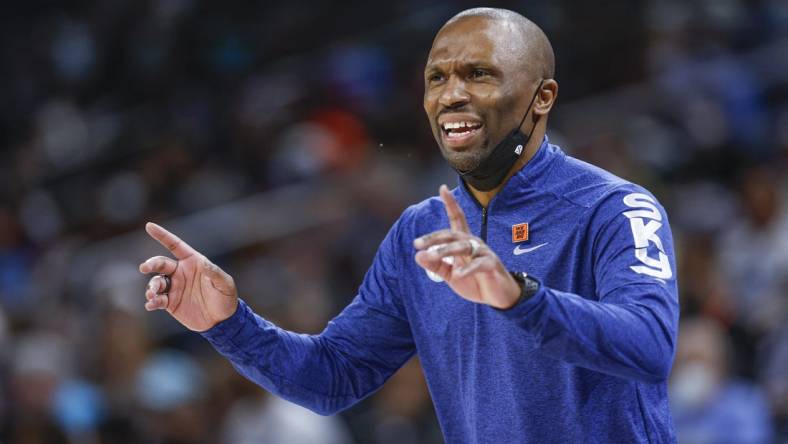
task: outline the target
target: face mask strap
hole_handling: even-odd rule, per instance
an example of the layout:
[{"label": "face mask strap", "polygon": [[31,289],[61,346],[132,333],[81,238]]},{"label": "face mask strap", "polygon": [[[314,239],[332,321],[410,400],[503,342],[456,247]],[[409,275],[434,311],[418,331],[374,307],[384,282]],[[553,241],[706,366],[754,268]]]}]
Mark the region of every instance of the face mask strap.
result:
[{"label": "face mask strap", "polygon": [[[528,106],[524,115],[519,124],[516,128],[516,130],[519,130],[522,126],[530,111],[531,111],[531,107],[533,104],[540,90],[542,85],[543,85],[544,79],[541,79],[537,88]],[[531,133],[534,132],[532,128]],[[529,133],[529,137],[530,139],[530,135]]]},{"label": "face mask strap", "polygon": [[533,96],[519,125],[508,134],[477,167],[469,171],[457,171],[463,179],[477,190],[488,191],[498,186],[515,163],[522,153],[534,130],[534,125],[526,136],[520,129],[528,115],[544,81],[542,78]]}]

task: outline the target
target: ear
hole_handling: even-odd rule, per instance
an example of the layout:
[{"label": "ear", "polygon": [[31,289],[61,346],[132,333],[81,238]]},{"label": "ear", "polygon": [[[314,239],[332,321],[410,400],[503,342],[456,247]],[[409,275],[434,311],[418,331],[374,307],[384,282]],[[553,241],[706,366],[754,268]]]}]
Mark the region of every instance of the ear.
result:
[{"label": "ear", "polygon": [[545,79],[543,82],[535,102],[533,113],[540,116],[548,114],[552,108],[557,98],[558,92],[558,83],[553,79]]}]

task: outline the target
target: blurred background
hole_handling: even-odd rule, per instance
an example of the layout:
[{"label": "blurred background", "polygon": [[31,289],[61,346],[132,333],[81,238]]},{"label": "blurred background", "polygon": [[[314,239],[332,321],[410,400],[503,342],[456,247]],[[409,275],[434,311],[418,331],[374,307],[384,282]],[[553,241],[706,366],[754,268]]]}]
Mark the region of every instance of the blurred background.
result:
[{"label": "blurred background", "polygon": [[[0,16],[0,411],[0,443],[436,443],[443,442],[417,360],[409,362],[380,392],[338,416],[324,418],[277,399],[242,379],[200,336],[186,331],[164,314],[143,311],[145,278],[136,271],[141,260],[164,251],[144,235],[143,222],[153,219],[174,231],[233,275],[244,299],[260,313],[288,329],[316,334],[352,297],[388,227],[406,206],[436,193],[438,185],[457,181],[441,158],[422,109],[422,70],[434,33],[454,13],[477,4],[464,1],[328,2],[200,2],[196,0],[7,1]],[[682,313],[681,336],[669,389],[681,443],[788,443],[788,13],[785,0],[488,1],[523,13],[544,29],[555,47],[560,96],[550,120],[549,137],[567,152],[651,189],[668,210],[676,240]]]}]

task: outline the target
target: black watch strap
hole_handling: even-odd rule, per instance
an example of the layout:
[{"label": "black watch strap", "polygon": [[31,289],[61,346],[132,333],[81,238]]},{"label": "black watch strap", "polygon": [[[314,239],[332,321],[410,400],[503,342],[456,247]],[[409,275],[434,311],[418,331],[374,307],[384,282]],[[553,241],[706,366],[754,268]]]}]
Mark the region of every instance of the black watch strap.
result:
[{"label": "black watch strap", "polygon": [[510,273],[515,280],[517,281],[521,288],[521,294],[518,303],[528,299],[538,292],[540,285],[538,281],[530,277],[527,273],[523,272],[516,272],[510,271]]}]

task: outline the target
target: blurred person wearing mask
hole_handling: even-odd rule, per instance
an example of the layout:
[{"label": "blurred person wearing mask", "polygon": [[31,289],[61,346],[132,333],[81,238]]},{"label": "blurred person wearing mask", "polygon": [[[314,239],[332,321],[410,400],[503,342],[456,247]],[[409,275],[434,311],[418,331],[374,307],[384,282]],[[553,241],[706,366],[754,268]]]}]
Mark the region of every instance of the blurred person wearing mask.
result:
[{"label": "blurred person wearing mask", "polygon": [[232,404],[227,414],[222,421],[221,443],[229,444],[352,444],[353,440],[348,430],[338,418],[319,416],[306,409],[277,397],[267,395],[262,397],[245,397]]},{"label": "blurred person wearing mask", "polygon": [[66,431],[58,417],[54,403],[58,396],[58,392],[64,381],[73,375],[73,361],[70,344],[58,335],[47,332],[28,332],[16,338],[12,348],[10,373],[8,383],[8,397],[10,416],[10,440],[15,443],[68,443]]},{"label": "blurred person wearing mask", "polygon": [[460,185],[407,209],[386,236],[353,302],[318,335],[303,335],[283,330],[255,314],[238,297],[233,278],[166,229],[151,223],[145,229],[177,258],[154,256],[139,266],[142,273],[157,273],[148,283],[146,309],[164,309],[187,328],[198,331],[244,375],[281,397],[328,416],[347,408],[374,392],[417,351],[446,442],[676,442],[667,399],[667,379],[674,353],[678,308],[672,238],[664,210],[646,190],[563,153],[545,137],[547,118],[557,96],[552,47],[542,30],[523,16],[508,10],[477,8],[455,15],[436,34],[425,69],[424,107],[443,157],[460,175]]},{"label": "blurred person wearing mask", "polygon": [[715,444],[719,443],[754,444],[770,442],[773,431],[767,401],[757,385],[747,381],[732,379],[729,374],[730,349],[725,332],[716,321],[706,318],[696,318],[681,323],[680,329],[682,333],[679,341],[675,365],[670,382],[670,393],[672,409],[675,418],[679,440],[682,444]]},{"label": "blurred person wearing mask", "polygon": [[210,437],[214,429],[208,421],[209,411],[206,401],[207,396],[203,370],[196,360],[179,350],[163,348],[150,355],[137,374],[134,386],[136,401],[146,414],[147,425],[154,436],[158,437],[161,444],[199,444],[212,441]]},{"label": "blurred person wearing mask", "polygon": [[788,320],[788,300],[785,296],[788,289],[788,216],[781,192],[780,176],[774,168],[766,165],[759,165],[746,169],[739,183],[741,216],[730,222],[721,239],[718,260],[723,273],[728,279],[734,305],[738,316],[735,322],[743,327],[751,335],[757,339],[776,331]]}]

